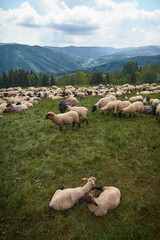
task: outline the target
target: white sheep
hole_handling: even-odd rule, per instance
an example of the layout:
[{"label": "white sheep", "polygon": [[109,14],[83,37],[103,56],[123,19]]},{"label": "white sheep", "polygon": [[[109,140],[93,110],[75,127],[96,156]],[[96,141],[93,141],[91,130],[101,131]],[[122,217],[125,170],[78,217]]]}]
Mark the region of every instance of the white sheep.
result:
[{"label": "white sheep", "polygon": [[96,178],[92,177],[88,178],[82,178],[83,181],[87,181],[87,183],[82,187],[73,188],[69,188],[61,190],[60,189],[55,192],[53,196],[49,205],[49,206],[54,208],[55,210],[59,210],[63,211],[72,207],[75,205],[79,198],[83,196],[85,192],[87,192],[91,190],[91,189],[97,182]]},{"label": "white sheep", "polygon": [[129,101],[123,101],[119,102],[117,105],[116,103],[114,115],[117,113],[119,113],[119,117],[121,117],[120,111],[130,105],[132,103]]},{"label": "white sheep", "polygon": [[88,109],[85,107],[79,107],[73,106],[75,107],[67,106],[67,109],[71,111],[75,111],[79,114],[78,115],[83,117],[84,121],[86,121],[87,125],[88,123],[87,115],[88,113]]},{"label": "white sheep", "polygon": [[160,103],[159,103],[156,108],[156,119],[159,120],[160,123]]},{"label": "white sheep", "polygon": [[104,113],[105,111],[109,111],[111,114],[112,110],[114,110],[116,108],[117,104],[121,102],[120,100],[114,100],[116,101],[112,101],[105,105],[104,107],[100,108],[100,113]]},{"label": "white sheep", "polygon": [[143,103],[139,101],[137,101],[131,104],[127,107],[121,110],[120,113],[121,114],[130,114],[130,118],[132,113],[133,114],[135,119],[135,114],[136,112],[141,113],[141,117],[144,109]]},{"label": "white sheep", "polygon": [[77,92],[77,94],[76,94],[78,98],[79,99],[80,99],[84,98],[86,94],[83,92]]},{"label": "white sheep", "polygon": [[96,109],[104,107],[105,105],[112,101],[116,100],[116,97],[114,96],[110,96],[112,95],[105,97],[100,99],[97,103],[93,105],[92,110],[92,112],[96,111]]},{"label": "white sheep", "polygon": [[62,131],[63,126],[66,125],[73,124],[74,127],[75,123],[77,123],[80,128],[79,117],[78,113],[74,111],[69,111],[71,112],[68,112],[60,114],[56,114],[52,112],[48,112],[46,116],[46,119],[50,119],[51,120],[56,124],[59,126],[59,130]]},{"label": "white sheep", "polygon": [[[103,216],[107,214],[108,210],[110,210],[116,208],[120,203],[121,194],[119,189],[115,187],[110,187],[104,186],[102,187],[94,187],[92,188],[96,190],[91,191],[91,193],[87,192],[78,200],[79,203],[83,203],[88,205],[89,210],[97,216]],[[97,190],[101,190],[102,192],[99,196],[98,198],[94,198],[93,194],[94,195],[96,191]]]},{"label": "white sheep", "polygon": [[138,101],[143,101],[143,97],[139,95],[140,96],[134,96],[129,98],[129,101],[133,102]]}]

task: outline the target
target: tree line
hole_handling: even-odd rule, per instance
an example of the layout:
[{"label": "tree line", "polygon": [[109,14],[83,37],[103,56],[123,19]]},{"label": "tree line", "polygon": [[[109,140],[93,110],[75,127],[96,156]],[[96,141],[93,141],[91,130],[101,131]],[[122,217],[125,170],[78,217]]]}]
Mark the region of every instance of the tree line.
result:
[{"label": "tree line", "polygon": [[15,87],[19,86],[24,88],[30,86],[37,87],[46,86],[48,87],[54,85],[60,86],[71,85],[83,85],[114,84],[118,85],[119,84],[123,84],[127,83],[134,84],[151,83],[160,81],[160,63],[155,63],[150,67],[147,65],[139,68],[137,62],[129,61],[123,67],[122,71],[111,72],[107,72],[104,74],[101,72],[94,72],[92,73],[79,70],[73,73],[69,73],[54,77],[53,75],[49,76],[47,74],[41,73],[37,75],[31,71],[31,72],[26,71],[23,69],[21,69],[14,71],[10,69],[7,75],[4,71],[1,78],[0,76],[0,88],[4,88]]}]

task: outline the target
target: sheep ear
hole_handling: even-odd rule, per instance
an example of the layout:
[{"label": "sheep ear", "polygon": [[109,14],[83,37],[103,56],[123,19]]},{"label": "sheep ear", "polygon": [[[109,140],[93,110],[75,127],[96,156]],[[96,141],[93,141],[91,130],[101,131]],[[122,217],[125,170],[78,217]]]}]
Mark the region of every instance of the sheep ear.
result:
[{"label": "sheep ear", "polygon": [[88,178],[83,178],[80,180],[84,181],[88,181]]}]

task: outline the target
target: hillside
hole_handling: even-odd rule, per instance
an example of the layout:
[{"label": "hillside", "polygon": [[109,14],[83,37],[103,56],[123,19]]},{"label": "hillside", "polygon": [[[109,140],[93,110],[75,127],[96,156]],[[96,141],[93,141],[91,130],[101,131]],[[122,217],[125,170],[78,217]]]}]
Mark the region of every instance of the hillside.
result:
[{"label": "hillside", "polygon": [[29,71],[31,70],[36,73],[40,72],[53,73],[68,71],[77,69],[78,65],[74,59],[60,52],[51,50],[43,47],[37,46],[33,46],[14,44],[10,44],[8,45],[4,45],[0,46],[0,72],[7,71],[12,68],[14,70],[21,68],[22,68]]},{"label": "hillside", "polygon": [[90,72],[100,71],[103,72],[110,72],[119,71],[123,69],[124,64],[125,64],[129,61],[136,61],[138,64],[138,66],[142,66],[147,65],[151,66],[152,65],[155,63],[159,62],[160,64],[160,55],[155,55],[157,56],[141,56],[130,58],[124,59],[119,61],[115,61],[107,63],[93,67],[86,69]]},{"label": "hillside", "polygon": [[159,61],[160,51],[160,46],[151,46],[135,48],[130,48],[118,49],[106,47],[76,47],[72,46],[68,47],[48,47],[34,46],[15,44],[0,44],[0,76],[3,71],[7,73],[10,69],[15,70],[21,68],[27,71],[31,70],[36,73],[42,72],[50,74],[64,73],[69,71],[71,72],[75,71],[79,69],[83,70],[96,71],[112,71],[121,70],[124,64],[128,61],[138,61],[138,64],[142,66],[142,65],[146,64],[150,65],[158,61]]},{"label": "hillside", "polygon": [[[48,49],[59,51],[68,55],[75,58],[80,59],[85,62],[98,59],[102,57],[104,59],[113,55],[113,58],[116,56],[121,56],[120,60],[126,58],[130,57],[143,56],[152,56],[160,54],[160,47],[158,46],[146,46],[129,48],[125,48],[119,49],[108,47],[77,47],[73,46],[67,47],[48,47],[48,46],[45,48],[50,48]],[[112,59],[112,61],[115,61],[116,59]]]}]

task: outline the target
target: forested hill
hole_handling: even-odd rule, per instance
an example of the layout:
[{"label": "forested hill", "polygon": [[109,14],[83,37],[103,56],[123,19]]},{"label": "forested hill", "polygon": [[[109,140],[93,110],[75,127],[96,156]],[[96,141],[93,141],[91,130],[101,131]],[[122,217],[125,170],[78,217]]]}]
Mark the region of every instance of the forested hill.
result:
[{"label": "forested hill", "polygon": [[[51,74],[62,73],[71,71],[82,70],[90,69],[90,71],[112,71],[121,70],[124,64],[128,61],[138,61],[139,65],[143,66],[144,64],[151,65],[158,61],[159,63],[160,50],[160,46],[151,46],[135,48],[130,48],[118,49],[106,47],[73,47],[75,46],[61,48],[55,47],[50,47],[32,46],[16,44],[0,44],[0,74],[1,76],[3,71],[7,73],[10,69],[14,70],[19,69],[23,69],[26,71],[32,71],[36,73],[42,72],[46,74]],[[103,63],[100,67],[99,65]]]},{"label": "forested hill", "polygon": [[36,73],[40,72],[51,73],[64,72],[72,70],[76,70],[79,66],[77,61],[69,56],[57,51],[54,51],[43,47],[37,46],[32,46],[16,44],[11,44],[7,45],[4,45],[0,46],[0,72],[6,72],[11,69],[14,70],[21,68],[22,68],[29,71],[31,70]]},{"label": "forested hill", "polygon": [[98,71],[106,73],[106,72],[110,72],[121,71],[123,68],[124,64],[125,64],[129,61],[133,61],[137,62],[138,66],[142,66],[146,65],[150,66],[154,64],[155,63],[160,63],[160,55],[155,55],[157,56],[142,56],[130,58],[125,59],[118,61],[111,62],[96,66],[88,69],[89,72],[96,72]]}]

